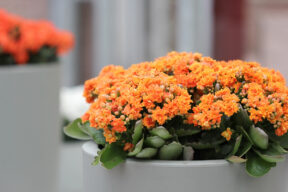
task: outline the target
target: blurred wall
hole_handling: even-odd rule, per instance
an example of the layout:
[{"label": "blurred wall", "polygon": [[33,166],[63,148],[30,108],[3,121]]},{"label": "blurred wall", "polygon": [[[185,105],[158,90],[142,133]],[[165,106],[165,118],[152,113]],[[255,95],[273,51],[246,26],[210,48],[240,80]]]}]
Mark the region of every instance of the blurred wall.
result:
[{"label": "blurred wall", "polygon": [[49,11],[50,13],[49,4],[49,0],[1,0],[0,3],[0,8],[8,11],[15,14],[20,15],[27,18],[36,19],[42,18],[44,19],[49,17]]},{"label": "blurred wall", "polygon": [[172,50],[181,51],[197,51],[207,55],[211,55],[213,47],[213,0],[112,0],[108,1],[104,0],[79,1],[75,0],[51,0],[51,17],[57,25],[75,31],[77,43],[74,53],[66,58],[63,68],[63,79],[64,85],[70,85],[81,84],[87,79],[96,76],[102,67],[111,64],[120,65],[127,67],[134,63],[150,60],[163,55]]},{"label": "blurred wall", "polygon": [[246,16],[245,23],[246,21],[245,32],[245,59],[250,60],[254,60],[259,62],[263,65],[280,71],[285,77],[287,80],[288,76],[287,54],[288,46],[288,0],[275,0],[271,1],[267,0],[247,0],[245,16]]}]

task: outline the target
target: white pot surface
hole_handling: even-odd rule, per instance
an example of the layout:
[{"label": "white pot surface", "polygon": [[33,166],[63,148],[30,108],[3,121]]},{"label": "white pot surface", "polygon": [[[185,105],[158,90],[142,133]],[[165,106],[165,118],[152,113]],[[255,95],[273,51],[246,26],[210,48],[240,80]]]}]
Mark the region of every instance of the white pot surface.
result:
[{"label": "white pot surface", "polygon": [[59,95],[60,77],[60,64],[45,64],[41,65],[13,66],[0,67],[0,131],[0,192],[53,192],[57,190],[58,161],[60,137]]},{"label": "white pot surface", "polygon": [[224,160],[187,161],[162,161],[158,160],[144,161],[138,161],[130,159],[112,170],[108,170],[99,165],[95,166],[91,165],[98,150],[97,145],[92,142],[87,142],[82,146],[83,156],[84,192],[171,192],[239,192],[288,192],[288,186],[287,180],[288,176],[288,170],[287,161],[282,163],[278,163],[276,168],[272,168],[268,174],[260,178],[254,178],[246,174],[244,165],[231,164]]}]

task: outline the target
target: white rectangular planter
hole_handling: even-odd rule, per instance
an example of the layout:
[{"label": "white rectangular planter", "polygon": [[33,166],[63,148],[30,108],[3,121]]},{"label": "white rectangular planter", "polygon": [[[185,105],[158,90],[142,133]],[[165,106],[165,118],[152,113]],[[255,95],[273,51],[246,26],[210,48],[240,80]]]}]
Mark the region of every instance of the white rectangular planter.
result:
[{"label": "white rectangular planter", "polygon": [[86,142],[82,148],[83,154],[84,188],[84,192],[135,192],[184,192],[235,192],[288,192],[288,186],[287,180],[288,176],[288,165],[287,161],[283,163],[278,163],[276,168],[274,168],[266,175],[260,178],[255,178],[248,176],[245,172],[245,167],[238,164],[231,164],[224,160],[187,161],[163,161],[159,160],[149,161],[143,161],[129,160],[115,168],[108,170],[99,165],[95,166],[91,165],[98,150],[97,146],[92,142]]},{"label": "white rectangular planter", "polygon": [[60,76],[60,66],[58,63],[52,64],[40,64],[21,66],[14,66],[0,67],[0,162],[0,192],[53,192],[57,191],[58,159],[60,136],[59,96]]}]

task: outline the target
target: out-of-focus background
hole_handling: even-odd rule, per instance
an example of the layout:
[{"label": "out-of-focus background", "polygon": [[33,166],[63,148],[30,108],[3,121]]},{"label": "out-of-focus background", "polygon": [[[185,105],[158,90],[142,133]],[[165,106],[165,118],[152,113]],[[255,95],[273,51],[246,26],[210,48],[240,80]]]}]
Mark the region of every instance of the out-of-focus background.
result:
[{"label": "out-of-focus background", "polygon": [[[61,108],[63,117],[68,120],[81,113],[87,107],[81,97],[81,87],[70,87],[83,84],[86,79],[96,76],[102,67],[109,64],[122,65],[126,67],[134,63],[153,59],[173,50],[199,52],[206,56],[210,56],[216,59],[240,59],[258,61],[264,66],[278,69],[287,79],[288,75],[287,55],[288,45],[288,0],[239,0],[235,1],[221,0],[84,0],[0,0],[0,8],[5,9],[10,12],[30,19],[47,19],[52,21],[57,27],[69,30],[75,34],[76,45],[73,51],[63,58],[62,73]],[[78,192],[82,191],[81,154],[81,143],[63,139],[61,150],[59,171],[61,192]]]}]

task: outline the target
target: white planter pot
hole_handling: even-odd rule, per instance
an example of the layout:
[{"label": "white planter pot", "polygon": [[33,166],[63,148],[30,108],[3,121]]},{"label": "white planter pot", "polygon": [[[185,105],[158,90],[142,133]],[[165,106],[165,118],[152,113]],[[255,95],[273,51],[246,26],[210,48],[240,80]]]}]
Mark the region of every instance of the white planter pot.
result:
[{"label": "white planter pot", "polygon": [[91,163],[93,161],[98,149],[96,145],[92,142],[87,142],[82,146],[83,155],[84,187],[84,192],[133,192],[163,192],[161,191],[170,192],[184,192],[188,191],[199,192],[271,192],[288,192],[288,186],[287,180],[288,176],[288,170],[287,161],[284,163],[280,163],[266,175],[260,178],[252,178],[245,173],[245,167],[242,165],[231,164],[224,160],[189,161],[161,161],[157,160],[149,161],[144,161],[128,160],[124,163],[116,167],[111,170],[107,170],[101,166],[92,166]]},{"label": "white planter pot", "polygon": [[58,161],[60,138],[59,98],[60,74],[60,64],[54,64],[32,65],[21,66],[0,67],[0,167],[0,192],[53,192],[57,190]]}]

